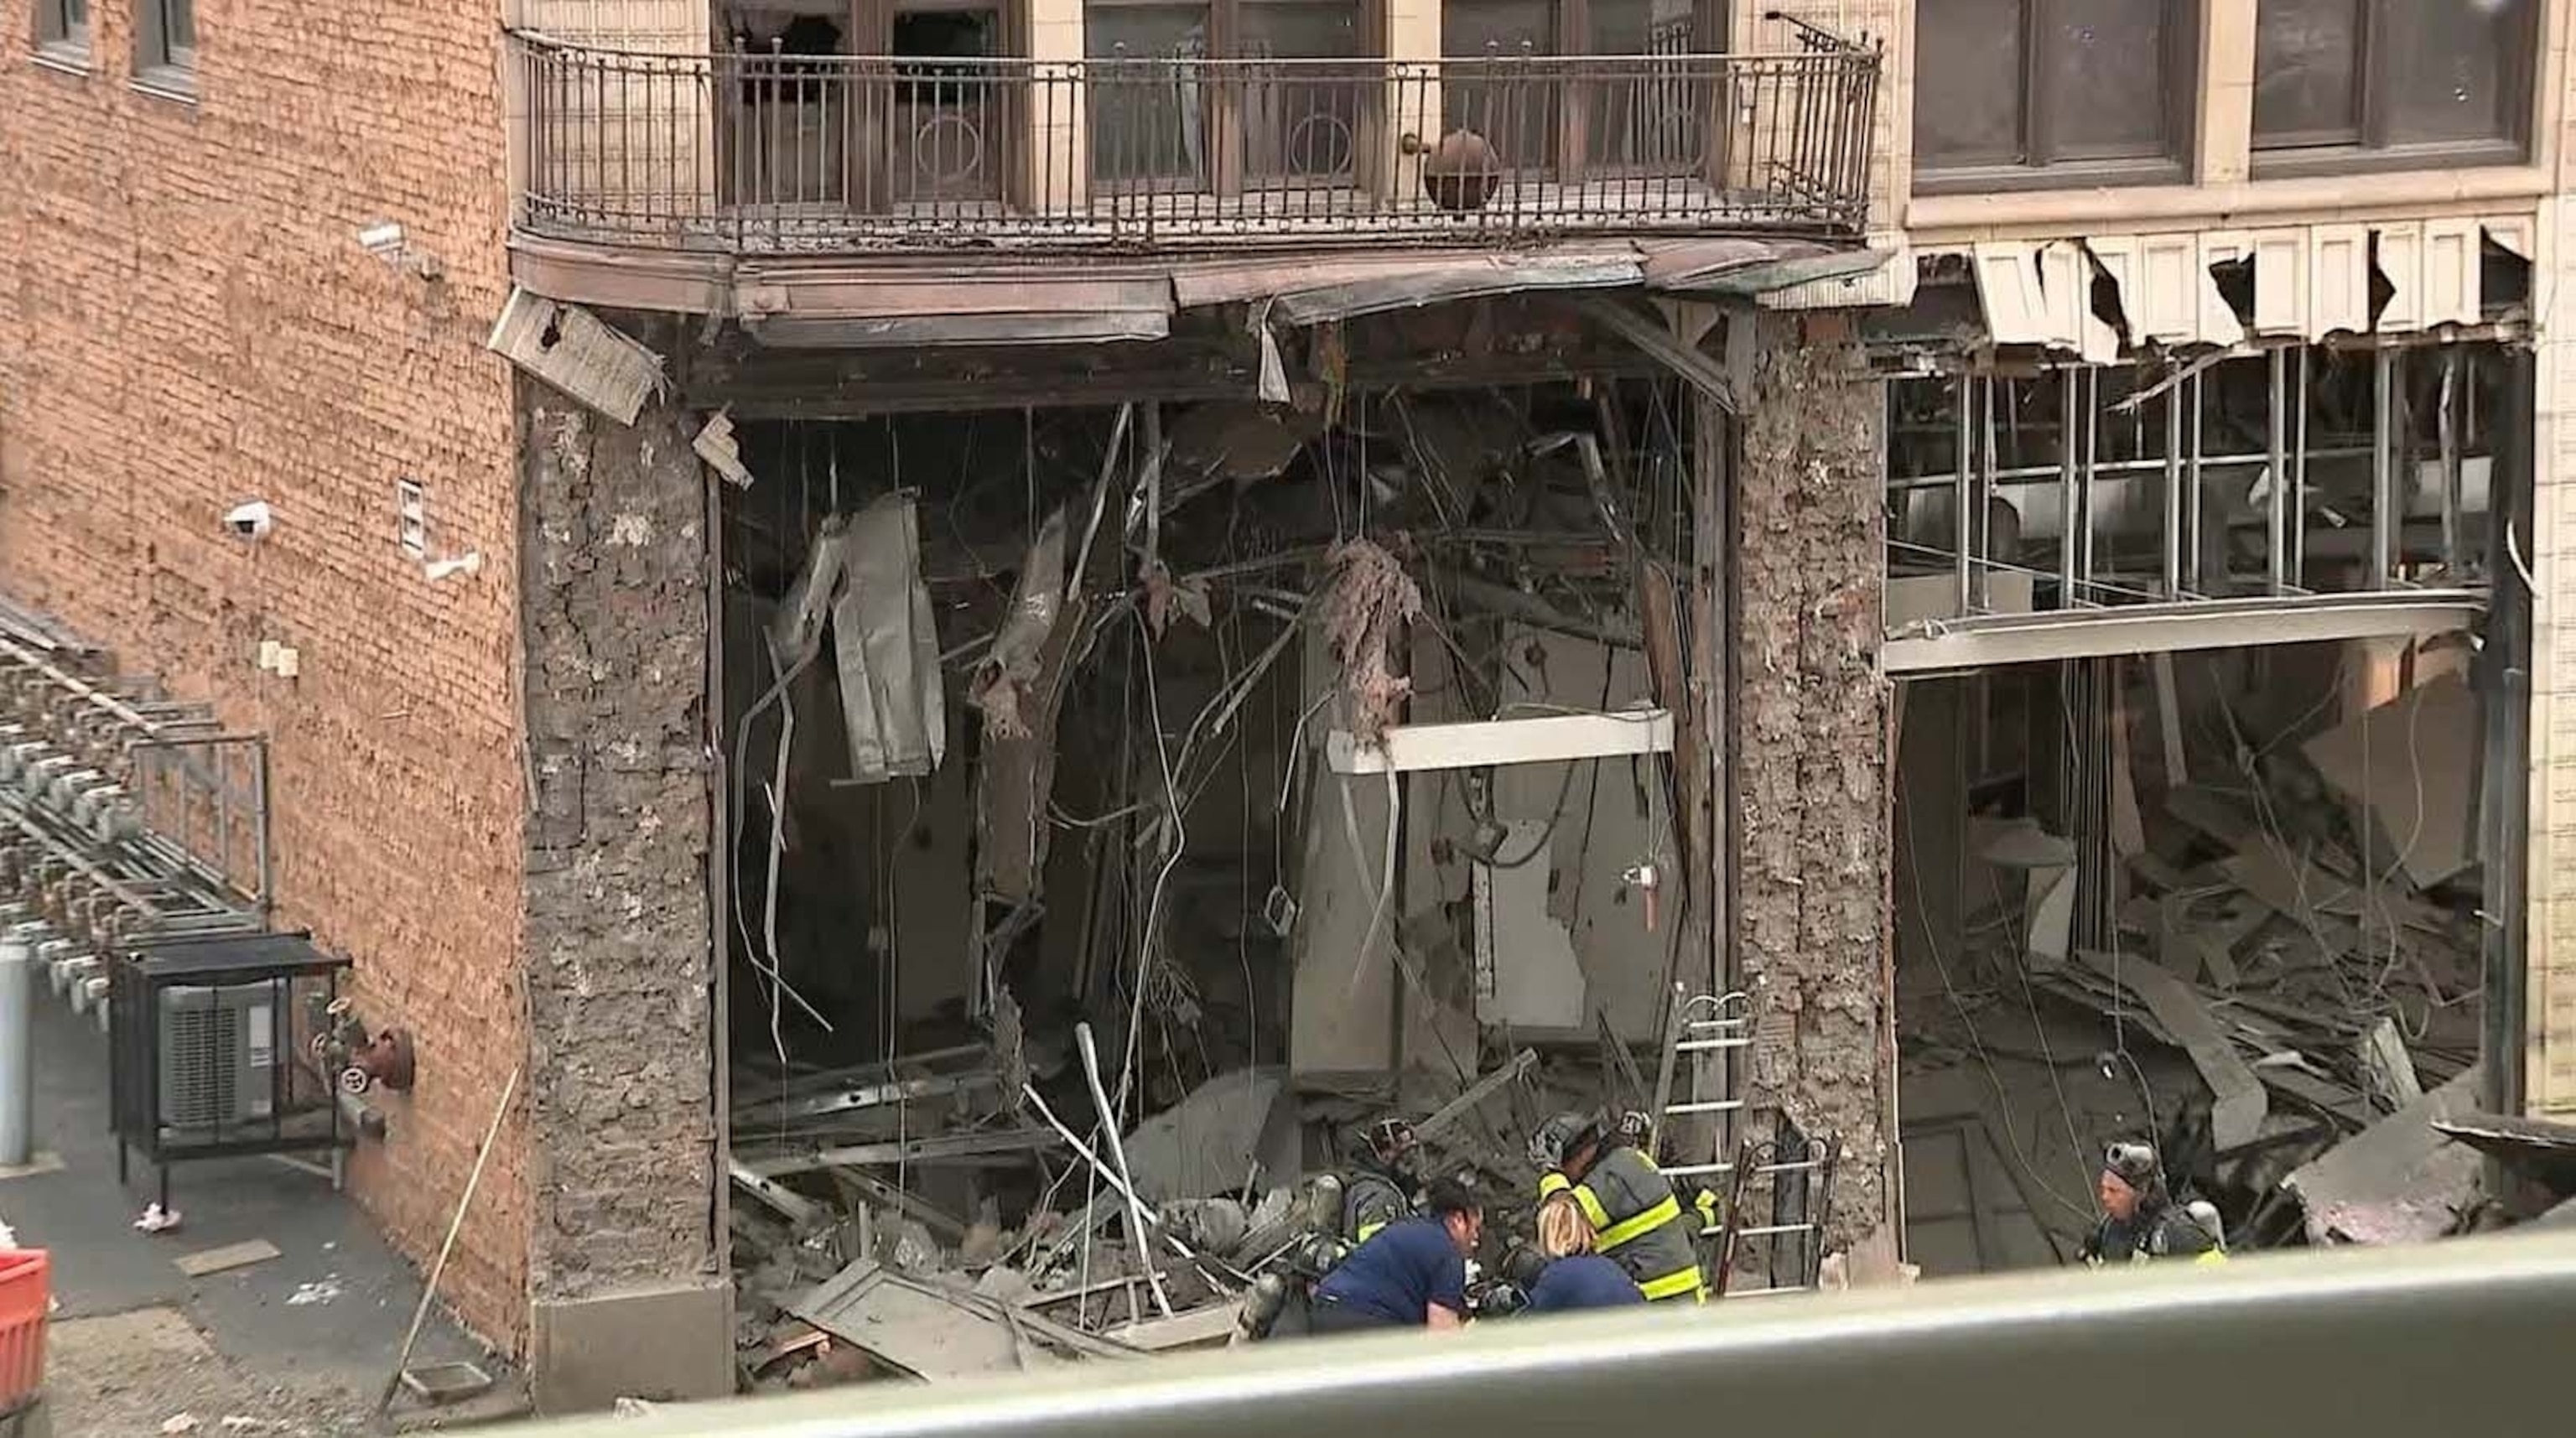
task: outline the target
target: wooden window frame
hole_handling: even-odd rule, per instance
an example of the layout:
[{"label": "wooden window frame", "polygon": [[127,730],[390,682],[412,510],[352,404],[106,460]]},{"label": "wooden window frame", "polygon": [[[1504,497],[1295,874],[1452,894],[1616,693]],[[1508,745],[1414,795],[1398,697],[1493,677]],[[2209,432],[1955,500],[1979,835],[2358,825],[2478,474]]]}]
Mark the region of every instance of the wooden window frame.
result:
[{"label": "wooden window frame", "polygon": [[[851,0],[846,36],[854,60],[930,58],[896,55],[893,48],[894,25],[899,14],[997,12],[1001,28],[999,60],[1026,60],[1030,49],[1030,8],[1027,0]],[[1030,100],[1024,88],[997,80],[983,143],[985,162],[993,167],[995,182],[994,202],[1006,205],[1024,204],[1029,197],[1014,164],[1027,123]],[[854,109],[846,120],[851,129],[845,152],[853,169],[845,184],[853,207],[869,213],[887,213],[896,207],[890,190],[892,174],[857,169],[862,145],[892,137],[896,118],[892,110],[872,121],[883,128],[883,134],[860,133],[873,122]],[[890,71],[886,77],[889,96],[900,77]]]},{"label": "wooden window frame", "polygon": [[[1552,162],[1541,169],[1549,180],[1562,185],[1654,175],[1661,172],[1652,162],[1595,161],[1590,148],[1590,123],[1594,110],[1591,82],[1577,79],[1560,81],[1556,98]],[[1560,60],[1628,57],[1597,54],[1591,45],[1593,0],[1548,0],[1554,19],[1551,48],[1541,56]],[[1725,54],[1733,7],[1721,0],[1693,0],[1691,17],[1695,34],[1712,37],[1692,53]],[[1722,170],[1726,127],[1724,114],[1710,114],[1703,152],[1709,167]],[[1484,58],[1476,55],[1443,56],[1448,61],[1471,62]],[[1639,52],[1639,59],[1656,52]]]},{"label": "wooden window frame", "polygon": [[[2201,41],[2206,0],[2152,0],[2165,8],[2163,99],[2166,109],[2167,141],[2165,155],[2122,158],[2058,157],[2050,106],[2055,79],[2037,41],[2052,29],[2047,17],[2059,0],[2021,0],[2021,161],[1926,165],[1919,150],[1914,159],[1913,193],[1932,195],[2189,183],[2198,147]],[[1924,91],[1920,72],[1914,78],[1917,105]]]},{"label": "wooden window frame", "polygon": [[34,43],[38,60],[85,72],[89,68],[94,32],[94,18],[90,9],[90,0],[36,0],[34,8]]},{"label": "wooden window frame", "polygon": [[[1209,87],[1208,174],[1196,189],[1178,188],[1159,180],[1087,181],[1093,186],[1114,193],[1189,193],[1232,199],[1267,188],[1249,169],[1248,134],[1238,86],[1221,84]],[[1208,60],[1258,59],[1240,54],[1243,12],[1257,0],[1081,0],[1087,39],[1090,17],[1097,10],[1202,8],[1207,16]],[[1363,83],[1353,129],[1353,191],[1371,192],[1382,183],[1372,159],[1384,127],[1385,85]],[[1361,37],[1358,54],[1349,60],[1355,66],[1386,64],[1388,21],[1385,0],[1352,0]],[[1282,188],[1298,188],[1293,180]]]},{"label": "wooden window frame", "polygon": [[[133,12],[134,87],[142,91],[172,99],[193,100],[197,92],[198,43],[193,0],[136,0]],[[184,10],[185,37],[173,35],[173,10]]]},{"label": "wooden window frame", "polygon": [[2408,142],[2391,139],[2393,93],[2401,78],[2396,47],[2384,42],[2391,0],[2353,0],[2361,14],[2354,67],[2359,135],[2351,141],[2294,138],[2267,143],[2263,134],[2249,129],[2251,168],[2256,178],[2285,178],[2437,168],[2467,164],[2523,165],[2532,162],[2539,69],[2537,53],[2549,5],[2546,0],[2533,0],[2525,6],[2524,22],[2530,29],[2522,44],[2509,46],[2501,75],[2512,95],[2505,135],[2483,139]]}]

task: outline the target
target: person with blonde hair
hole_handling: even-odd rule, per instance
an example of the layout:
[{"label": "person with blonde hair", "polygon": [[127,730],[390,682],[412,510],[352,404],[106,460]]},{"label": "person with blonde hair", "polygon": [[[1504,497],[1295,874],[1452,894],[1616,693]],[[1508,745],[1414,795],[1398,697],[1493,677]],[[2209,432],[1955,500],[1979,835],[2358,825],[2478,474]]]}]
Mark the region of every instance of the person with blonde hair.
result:
[{"label": "person with blonde hair", "polygon": [[1526,1311],[1532,1313],[1622,1306],[1646,1302],[1643,1292],[1618,1263],[1595,1252],[1596,1240],[1591,1222],[1572,1193],[1556,1192],[1541,1203],[1536,1217],[1540,1251],[1550,1260],[1529,1291]]}]

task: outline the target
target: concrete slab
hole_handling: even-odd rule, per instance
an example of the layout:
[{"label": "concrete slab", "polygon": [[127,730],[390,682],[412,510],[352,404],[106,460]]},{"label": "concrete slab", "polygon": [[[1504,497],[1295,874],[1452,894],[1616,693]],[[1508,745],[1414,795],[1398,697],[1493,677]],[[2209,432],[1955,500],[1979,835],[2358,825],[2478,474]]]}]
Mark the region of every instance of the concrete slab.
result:
[{"label": "concrete slab", "polygon": [[734,1390],[729,1292],[712,1280],[533,1305],[530,1362],[533,1398],[540,1414],[555,1415],[611,1408],[621,1397],[655,1401],[683,1401],[730,1396]]}]

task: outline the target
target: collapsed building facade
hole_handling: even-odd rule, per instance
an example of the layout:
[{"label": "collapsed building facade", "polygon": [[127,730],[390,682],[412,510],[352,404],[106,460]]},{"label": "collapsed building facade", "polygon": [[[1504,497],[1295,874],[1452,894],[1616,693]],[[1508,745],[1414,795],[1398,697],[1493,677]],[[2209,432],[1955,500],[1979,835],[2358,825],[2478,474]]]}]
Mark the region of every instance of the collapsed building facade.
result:
[{"label": "collapsed building facade", "polygon": [[[37,43],[0,231],[22,266],[5,417],[7,590],[112,651],[46,650],[66,674],[145,676],[267,732],[278,782],[274,916],[353,956],[359,1012],[412,1034],[420,1078],[356,1155],[357,1191],[415,1251],[434,1245],[487,1106],[527,1067],[451,1296],[470,1324],[528,1357],[550,1408],[899,1370],[936,1376],[1221,1339],[1243,1277],[1277,1253],[1290,1192],[1380,1112],[1413,1116],[1438,1160],[1525,1195],[1524,1137],[1555,1107],[1644,1111],[1669,1167],[1734,1199],[1748,1290],[1957,1272],[2063,1260],[2105,1138],[2153,1131],[2249,1242],[2374,1238],[2420,1194],[2377,1189],[2344,1142],[2568,1102],[2548,939],[2550,690],[2556,293],[2565,5],[2506,4],[2425,72],[2337,55],[2332,6],[2202,0],[2057,13],[2051,4],[770,6],[528,0],[436,24],[442,120],[382,76],[312,93],[292,36],[210,35],[181,62],[123,17],[0,5]],[[173,308],[94,313],[121,230],[152,211]],[[263,140],[254,97],[326,102],[372,161]],[[193,148],[249,208],[218,211],[120,133]],[[316,283],[227,263],[248,217]],[[139,431],[108,397],[168,406],[175,444]],[[276,524],[246,540],[221,517],[260,498]]]}]

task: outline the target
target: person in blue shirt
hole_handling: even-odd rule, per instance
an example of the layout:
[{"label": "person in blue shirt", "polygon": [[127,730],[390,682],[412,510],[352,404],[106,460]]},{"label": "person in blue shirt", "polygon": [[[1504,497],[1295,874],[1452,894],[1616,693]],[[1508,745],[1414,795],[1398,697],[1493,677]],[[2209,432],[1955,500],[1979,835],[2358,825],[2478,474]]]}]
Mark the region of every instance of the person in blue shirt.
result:
[{"label": "person in blue shirt", "polygon": [[1619,1264],[1594,1252],[1594,1234],[1590,1223],[1570,1191],[1553,1195],[1540,1206],[1537,1223],[1540,1249],[1551,1260],[1529,1291],[1524,1312],[1541,1313],[1644,1304],[1644,1294]]},{"label": "person in blue shirt", "polygon": [[1322,1334],[1394,1327],[1458,1328],[1466,1321],[1465,1262],[1482,1238],[1482,1204],[1465,1186],[1449,1178],[1432,1182],[1420,1216],[1389,1223],[1353,1251],[1318,1283],[1309,1315],[1311,1332]]}]

